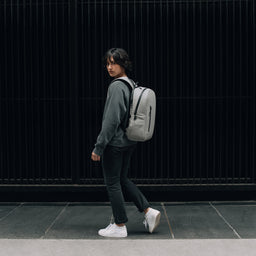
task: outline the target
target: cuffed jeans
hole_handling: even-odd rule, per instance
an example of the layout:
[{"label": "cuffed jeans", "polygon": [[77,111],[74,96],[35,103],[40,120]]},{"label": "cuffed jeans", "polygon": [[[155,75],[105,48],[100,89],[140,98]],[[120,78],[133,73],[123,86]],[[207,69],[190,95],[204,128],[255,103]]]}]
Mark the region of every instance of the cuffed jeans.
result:
[{"label": "cuffed jeans", "polygon": [[128,220],[126,213],[123,192],[132,200],[140,212],[142,212],[149,207],[149,203],[141,192],[134,183],[130,181],[127,177],[127,175],[129,168],[131,157],[136,145],[125,147],[120,147],[112,146],[108,145],[105,149],[102,158],[102,165],[103,169],[104,179],[107,189],[109,198],[112,208],[114,219],[116,224],[126,223]]}]

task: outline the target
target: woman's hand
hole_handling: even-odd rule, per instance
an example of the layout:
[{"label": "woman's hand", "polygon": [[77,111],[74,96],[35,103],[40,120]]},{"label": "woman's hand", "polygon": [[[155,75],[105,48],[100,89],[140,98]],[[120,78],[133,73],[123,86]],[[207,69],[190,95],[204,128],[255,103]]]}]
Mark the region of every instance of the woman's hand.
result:
[{"label": "woman's hand", "polygon": [[93,152],[92,151],[91,159],[94,161],[100,161],[100,156],[96,154]]}]

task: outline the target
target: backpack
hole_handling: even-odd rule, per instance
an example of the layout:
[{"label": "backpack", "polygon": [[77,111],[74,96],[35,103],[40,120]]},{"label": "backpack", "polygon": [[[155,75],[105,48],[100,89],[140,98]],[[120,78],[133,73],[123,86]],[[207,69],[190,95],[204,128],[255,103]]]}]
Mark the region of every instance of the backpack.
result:
[{"label": "backpack", "polygon": [[142,141],[140,142],[146,141],[152,138],[155,124],[156,104],[156,97],[154,91],[150,88],[138,86],[138,83],[135,83],[133,80],[129,79],[130,83],[125,79],[118,78],[112,81],[121,81],[126,84],[130,91],[130,95],[129,114],[125,131],[128,139],[132,141]]}]

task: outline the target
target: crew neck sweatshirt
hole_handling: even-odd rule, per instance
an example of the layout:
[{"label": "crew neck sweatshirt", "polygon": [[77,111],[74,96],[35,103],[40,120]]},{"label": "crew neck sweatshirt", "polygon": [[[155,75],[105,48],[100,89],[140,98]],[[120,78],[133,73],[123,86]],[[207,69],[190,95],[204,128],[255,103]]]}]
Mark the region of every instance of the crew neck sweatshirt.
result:
[{"label": "crew neck sweatshirt", "polygon": [[[106,146],[108,145],[120,147],[131,146],[137,143],[134,141],[130,141],[127,137],[124,131],[125,123],[126,122],[128,113],[130,96],[130,92],[127,86],[123,82],[119,81],[114,81],[109,85],[105,104],[104,109],[102,121],[102,127],[97,139],[93,152],[101,157]],[[125,77],[126,81],[129,79]]]}]

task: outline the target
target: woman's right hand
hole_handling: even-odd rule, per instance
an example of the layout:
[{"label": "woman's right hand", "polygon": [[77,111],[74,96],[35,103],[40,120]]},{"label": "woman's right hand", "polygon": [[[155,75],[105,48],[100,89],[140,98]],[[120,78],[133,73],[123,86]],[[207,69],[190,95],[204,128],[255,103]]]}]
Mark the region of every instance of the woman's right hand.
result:
[{"label": "woman's right hand", "polygon": [[92,151],[91,158],[93,161],[100,161],[100,156],[96,154],[93,152]]}]

